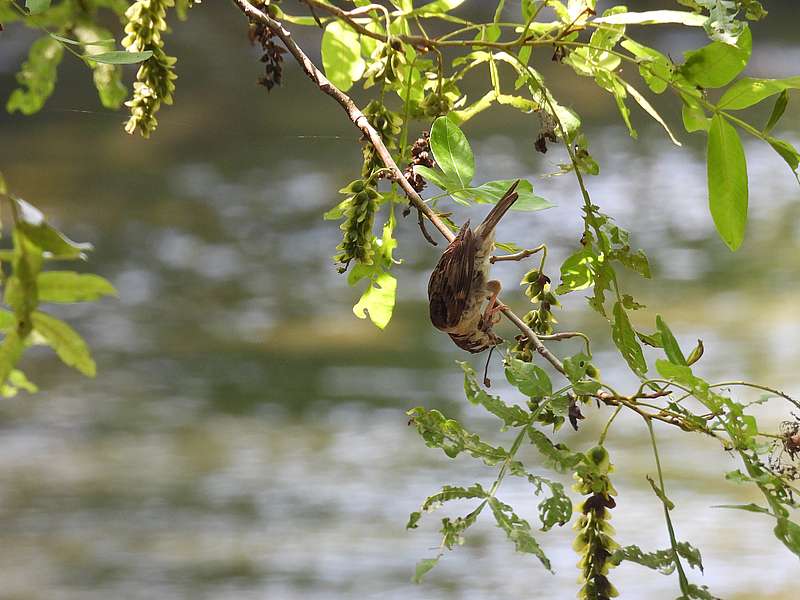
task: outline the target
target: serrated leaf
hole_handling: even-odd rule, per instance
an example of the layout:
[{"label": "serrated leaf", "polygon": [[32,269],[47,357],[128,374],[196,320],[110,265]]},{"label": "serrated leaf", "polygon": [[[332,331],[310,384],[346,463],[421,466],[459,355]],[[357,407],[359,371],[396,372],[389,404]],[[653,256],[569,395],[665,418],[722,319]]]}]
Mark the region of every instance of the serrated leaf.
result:
[{"label": "serrated leaf", "polygon": [[542,531],[547,531],[556,525],[562,526],[571,520],[573,509],[573,502],[566,494],[562,484],[537,475],[527,474],[528,481],[535,487],[536,494],[540,494],[545,486],[549,487],[551,494],[538,504],[539,517],[542,523]]},{"label": "serrated leaf", "polygon": [[547,397],[552,394],[552,384],[548,375],[542,368],[532,363],[523,361],[508,355],[505,365],[505,374],[508,381],[522,393],[532,398],[538,398]]},{"label": "serrated leaf", "polygon": [[677,341],[666,323],[659,314],[657,315],[656,322],[659,334],[659,338],[662,344],[668,359],[675,364],[686,366],[688,363]]},{"label": "serrated leaf", "polygon": [[510,506],[503,503],[491,496],[488,502],[498,526],[505,531],[510,541],[514,542],[515,548],[518,552],[534,554],[540,561],[546,569],[551,570],[551,563],[541,548],[533,535],[529,523],[517,515]]},{"label": "serrated leaf", "polygon": [[417,407],[406,412],[410,419],[410,424],[414,425],[428,447],[439,448],[450,458],[454,458],[462,452],[466,452],[475,458],[479,458],[490,467],[509,457],[507,453],[502,447],[495,447],[482,441],[478,435],[468,432],[455,420],[446,418],[442,413],[436,410],[427,410],[421,407]]},{"label": "serrated leaf", "polygon": [[483,406],[486,410],[500,419],[504,422],[505,428],[527,424],[530,419],[530,414],[517,405],[508,405],[497,396],[488,394],[478,383],[475,371],[467,362],[456,361],[464,372],[464,387],[467,400],[473,404]]},{"label": "serrated leaf", "polygon": [[[671,575],[675,570],[675,558],[672,548],[646,553],[637,546],[633,545],[619,548],[614,552],[610,559],[613,564],[618,565],[625,560],[656,570],[665,575]],[[679,555],[687,560],[688,564],[693,568],[698,568],[702,573],[703,569],[700,551],[687,542],[679,542],[675,545]]]},{"label": "serrated leaf", "polygon": [[90,354],[86,344],[79,334],[66,323],[50,315],[35,310],[32,314],[33,329],[55,350],[62,362],[73,367],[88,377],[94,377],[96,373],[96,366]]},{"label": "serrated leaf", "polygon": [[353,308],[353,312],[358,318],[363,319],[369,316],[370,320],[379,328],[384,329],[391,319],[395,305],[396,299],[397,280],[390,274],[382,271],[375,279],[371,281],[358,302]]},{"label": "serrated leaf", "polygon": [[103,277],[92,274],[83,274],[72,271],[47,271],[39,274],[37,278],[38,293],[40,302],[51,302],[64,303],[93,301],[105,296],[116,296],[117,292],[111,283]]},{"label": "serrated leaf", "polygon": [[709,204],[714,223],[721,238],[732,251],[737,250],[743,241],[747,221],[748,203],[748,181],[746,159],[740,138],[735,128],[720,114],[714,114],[708,134],[707,157]]},{"label": "serrated leaf", "polygon": [[358,81],[364,72],[366,64],[361,55],[361,47],[358,33],[340,21],[334,20],[327,25],[323,34],[321,46],[322,61],[326,77],[337,87],[344,92],[350,89],[354,82]]},{"label": "serrated leaf", "polygon": [[559,473],[565,473],[570,471],[583,460],[583,455],[579,453],[574,453],[562,444],[553,444],[551,440],[543,433],[532,427],[528,427],[527,432],[530,439],[542,456],[544,466],[554,470]]},{"label": "serrated leaf", "polygon": [[452,121],[446,117],[439,117],[434,121],[430,134],[430,146],[436,162],[444,174],[446,181],[458,182],[459,189],[468,188],[474,176],[475,168],[474,156],[468,141],[466,137],[458,126]]},{"label": "serrated leaf", "polygon": [[647,365],[640,345],[624,308],[620,302],[616,302],[613,310],[614,320],[612,324],[612,337],[615,344],[630,367],[637,375],[644,375],[647,371]]}]

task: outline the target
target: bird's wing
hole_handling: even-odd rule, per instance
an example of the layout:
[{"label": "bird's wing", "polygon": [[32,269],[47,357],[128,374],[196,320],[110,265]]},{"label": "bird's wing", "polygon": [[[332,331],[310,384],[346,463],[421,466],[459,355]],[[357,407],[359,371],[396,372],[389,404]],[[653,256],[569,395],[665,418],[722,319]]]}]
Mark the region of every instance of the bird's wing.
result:
[{"label": "bird's wing", "polygon": [[470,294],[474,271],[475,254],[477,249],[477,241],[467,222],[462,228],[456,238],[448,245],[433,272],[429,281],[428,291],[431,321],[438,329],[447,329],[455,326],[460,320]]}]

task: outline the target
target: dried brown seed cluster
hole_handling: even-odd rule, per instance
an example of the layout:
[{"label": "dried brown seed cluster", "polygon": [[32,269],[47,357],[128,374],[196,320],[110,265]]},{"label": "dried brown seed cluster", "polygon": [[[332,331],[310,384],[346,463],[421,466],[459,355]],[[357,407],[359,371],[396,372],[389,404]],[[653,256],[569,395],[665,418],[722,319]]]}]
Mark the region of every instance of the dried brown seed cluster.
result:
[{"label": "dried brown seed cluster", "polygon": [[430,135],[428,131],[423,131],[420,137],[414,143],[411,148],[411,160],[404,170],[403,175],[416,192],[421,192],[427,183],[422,176],[414,171],[414,166],[424,166],[432,169],[435,165],[430,148]]},{"label": "dried brown seed cluster", "polygon": [[250,24],[248,34],[251,44],[259,43],[264,53],[260,60],[265,66],[265,73],[257,81],[258,84],[264,86],[269,91],[274,87],[281,84],[283,72],[283,55],[287,51],[275,43],[274,39],[274,33],[263,23]]}]

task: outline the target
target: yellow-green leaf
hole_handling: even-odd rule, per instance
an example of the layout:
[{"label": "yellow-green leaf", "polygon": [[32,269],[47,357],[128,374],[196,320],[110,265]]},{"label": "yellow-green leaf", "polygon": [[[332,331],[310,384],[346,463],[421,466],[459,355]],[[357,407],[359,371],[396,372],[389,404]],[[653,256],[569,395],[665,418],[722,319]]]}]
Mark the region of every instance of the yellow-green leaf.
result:
[{"label": "yellow-green leaf", "polygon": [[380,329],[384,329],[391,319],[395,304],[396,296],[397,281],[390,273],[383,272],[375,280],[370,282],[358,303],[353,308],[354,314],[359,318],[364,319],[368,315],[371,321]]},{"label": "yellow-green leaf", "polygon": [[36,310],[32,315],[32,319],[35,332],[39,334],[49,346],[53,348],[61,360],[66,364],[73,367],[88,377],[94,377],[96,373],[96,365],[85,342],[79,334],[66,323],[52,316]]},{"label": "yellow-green leaf", "polygon": [[103,277],[93,274],[83,274],[72,271],[47,271],[39,274],[37,278],[38,292],[40,302],[51,302],[64,303],[93,301],[105,296],[116,296],[117,292],[111,283]]},{"label": "yellow-green leaf", "polygon": [[715,114],[711,121],[711,125],[708,133],[707,156],[708,189],[710,210],[719,235],[729,248],[734,252],[743,242],[746,225],[748,206],[748,183],[746,161],[741,141],[735,128],[721,114]]},{"label": "yellow-green leaf", "polygon": [[347,91],[362,76],[366,65],[361,56],[361,47],[358,34],[352,29],[338,21],[332,21],[326,28],[323,34],[321,50],[323,66],[327,77],[338,88],[343,91]]}]

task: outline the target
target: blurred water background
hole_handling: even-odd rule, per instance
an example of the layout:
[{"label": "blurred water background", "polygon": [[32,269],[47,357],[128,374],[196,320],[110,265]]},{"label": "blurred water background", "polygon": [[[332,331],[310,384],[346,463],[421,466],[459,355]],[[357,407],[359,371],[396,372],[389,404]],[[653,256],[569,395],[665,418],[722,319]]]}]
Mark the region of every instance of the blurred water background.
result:
[{"label": "blurred water background", "polygon": [[[470,459],[449,460],[440,452],[424,448],[403,412],[417,405],[439,409],[508,448],[510,440],[463,400],[457,360],[465,355],[429,325],[424,297],[427,276],[440,251],[422,243],[414,218],[399,221],[399,303],[394,319],[384,333],[351,315],[357,295],[330,262],[340,231],[320,214],[339,201],[335,191],[360,171],[358,138],[340,110],[289,63],[284,86],[269,93],[254,83],[261,69],[239,12],[225,3],[206,2],[168,37],[168,46],[180,59],[176,106],[162,110],[159,129],[149,142],[122,133],[123,115],[100,110],[85,68],[66,55],[56,93],[39,116],[0,115],[0,164],[13,190],[42,208],[70,237],[96,245],[87,267],[114,282],[121,298],[59,310],[88,339],[100,373],[92,382],[62,366],[48,350],[33,350],[22,366],[43,391],[0,402],[0,599],[221,598],[573,598],[577,574],[569,527],[539,536],[557,571],[551,576],[531,556],[519,555],[488,520],[474,526],[465,545],[447,556],[420,587],[409,583],[416,560],[435,555],[439,517],[466,512],[465,505],[429,517],[415,533],[404,530],[407,514],[443,484],[491,483],[496,473]],[[635,108],[640,140],[629,139],[611,100],[565,67],[551,65],[546,50],[536,60],[562,99],[582,113],[601,174],[588,182],[595,201],[635,234],[634,243],[649,254],[656,279],[625,281],[648,311],[638,323],[650,330],[656,312],[663,314],[686,349],[700,336],[708,348],[700,370],[712,379],[756,379],[800,396],[797,300],[800,238],[799,188],[783,162],[766,146],[746,140],[752,196],[747,240],[735,255],[717,239],[707,210],[702,136],[680,135],[685,148],[677,148]],[[724,598],[795,599],[798,561],[772,537],[770,522],[759,515],[709,507],[759,499],[721,477],[738,464],[710,441],[657,428],[678,535],[702,548],[706,570],[692,578]],[[562,149],[534,153],[537,119],[501,109],[479,117],[465,127],[477,154],[478,181],[526,175],[557,208],[504,221],[499,238],[526,244],[549,243],[551,275],[580,237],[579,193],[572,179],[540,177],[557,169]],[[619,542],[652,550],[668,546],[659,502],[644,479],[655,470],[645,429],[636,419],[620,418],[609,439],[619,495],[613,521]],[[772,3],[770,19],[754,26],[756,45],[749,73],[760,77],[796,75],[800,46],[788,3]],[[595,356],[607,380],[630,384],[608,339],[607,325],[578,298],[566,298],[561,326],[596,335]],[[624,598],[675,598],[678,582],[626,564],[612,573]],[[0,97],[7,98],[32,34],[13,25],[0,35]],[[590,408],[578,434],[562,429],[558,439],[578,449],[592,445],[609,411]],[[498,496],[535,522],[537,501],[524,482],[506,480]],[[675,56],[702,38],[663,29],[648,33],[650,41]],[[797,105],[791,103],[779,133],[796,144],[800,139]],[[760,412],[765,430],[787,416],[787,406],[774,402]],[[526,265],[497,265],[496,272],[511,291]],[[496,360],[491,367],[496,390],[516,401]],[[681,130],[674,99],[658,102],[676,130]],[[508,290],[503,299],[524,313],[525,296]],[[300,40],[316,48],[318,32],[301,32]],[[459,221],[485,212],[456,207]],[[535,468],[537,456],[527,450],[523,456]]]}]

